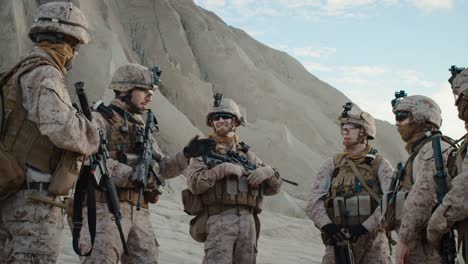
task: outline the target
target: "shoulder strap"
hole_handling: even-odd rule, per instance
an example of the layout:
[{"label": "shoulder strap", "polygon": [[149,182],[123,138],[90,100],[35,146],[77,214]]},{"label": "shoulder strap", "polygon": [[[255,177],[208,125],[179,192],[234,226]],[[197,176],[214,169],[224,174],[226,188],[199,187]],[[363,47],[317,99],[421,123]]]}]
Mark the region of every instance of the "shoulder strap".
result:
[{"label": "shoulder strap", "polygon": [[364,188],[372,197],[379,205],[380,203],[380,196],[376,193],[374,191],[371,187],[368,186],[366,181],[359,170],[356,165],[352,160],[348,160],[348,164],[349,164],[354,173],[358,178]]}]

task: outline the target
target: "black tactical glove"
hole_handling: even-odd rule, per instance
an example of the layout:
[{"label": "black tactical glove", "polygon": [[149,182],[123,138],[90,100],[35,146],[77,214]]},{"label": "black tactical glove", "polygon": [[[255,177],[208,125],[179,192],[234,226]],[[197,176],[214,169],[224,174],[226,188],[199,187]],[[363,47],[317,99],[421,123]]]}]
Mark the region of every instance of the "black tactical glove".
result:
[{"label": "black tactical glove", "polygon": [[337,241],[341,241],[340,236],[341,231],[340,230],[340,226],[332,223],[324,225],[321,229],[321,231],[326,235],[327,239],[327,244],[331,245],[335,245]]},{"label": "black tactical glove", "polygon": [[348,231],[351,236],[351,241],[354,242],[358,240],[358,238],[364,235],[369,233],[369,232],[362,224],[358,224],[356,225],[352,225],[348,227]]},{"label": "black tactical glove", "polygon": [[189,143],[184,147],[183,152],[186,158],[192,158],[201,156],[206,154],[210,151],[213,150],[216,144],[214,140],[210,138],[200,139],[198,139],[199,135],[196,135],[195,137],[191,139]]}]

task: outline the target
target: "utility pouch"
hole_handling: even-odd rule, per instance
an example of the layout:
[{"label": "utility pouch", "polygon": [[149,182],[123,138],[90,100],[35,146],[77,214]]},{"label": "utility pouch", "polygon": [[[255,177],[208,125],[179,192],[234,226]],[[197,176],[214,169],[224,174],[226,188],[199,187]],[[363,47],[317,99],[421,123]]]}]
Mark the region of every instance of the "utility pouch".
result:
[{"label": "utility pouch", "polygon": [[207,232],[206,227],[208,219],[208,214],[209,213],[205,212],[202,214],[198,215],[190,221],[190,234],[195,241],[203,243],[206,241],[207,237]]},{"label": "utility pouch", "polygon": [[184,189],[182,192],[182,200],[185,212],[190,215],[197,215],[201,214],[204,210],[204,206],[201,198],[200,195],[196,195],[192,193],[189,189]]},{"label": "utility pouch", "polygon": [[1,142],[0,145],[0,200],[3,200],[13,193],[19,190],[21,186],[25,181],[25,174],[23,170],[13,156]]},{"label": "utility pouch", "polygon": [[65,151],[61,158],[57,167],[55,171],[52,175],[52,178],[48,189],[49,193],[56,195],[68,195],[69,191],[71,190],[79,175],[80,171],[83,161],[84,156],[75,152]]}]

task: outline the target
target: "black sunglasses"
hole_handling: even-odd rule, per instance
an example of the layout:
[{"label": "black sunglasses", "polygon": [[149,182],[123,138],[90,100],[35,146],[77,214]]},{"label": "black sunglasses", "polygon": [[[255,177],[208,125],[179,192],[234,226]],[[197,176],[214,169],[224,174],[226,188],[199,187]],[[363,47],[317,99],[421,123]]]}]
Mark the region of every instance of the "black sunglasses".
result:
[{"label": "black sunglasses", "polygon": [[403,111],[399,111],[395,113],[395,120],[399,122],[406,120],[410,116],[410,112]]},{"label": "black sunglasses", "polygon": [[225,120],[229,119],[233,119],[234,116],[232,114],[226,113],[218,113],[220,114],[214,114],[212,117],[212,119],[213,121],[217,121],[221,118]]}]

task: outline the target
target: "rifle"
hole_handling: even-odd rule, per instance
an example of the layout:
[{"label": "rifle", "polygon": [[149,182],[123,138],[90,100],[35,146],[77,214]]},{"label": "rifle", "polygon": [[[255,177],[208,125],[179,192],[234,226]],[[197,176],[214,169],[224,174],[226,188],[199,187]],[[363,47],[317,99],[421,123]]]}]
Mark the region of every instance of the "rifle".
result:
[{"label": "rifle", "polygon": [[[203,159],[205,163],[211,166],[215,166],[225,162],[231,163],[242,166],[246,172],[250,172],[257,169],[257,165],[252,163],[246,158],[237,153],[233,150],[227,151],[227,155],[218,154],[211,151],[204,155],[203,154]],[[298,186],[298,183],[284,178],[280,176],[281,180],[292,185]]]},{"label": "rifle", "polygon": [[449,69],[450,73],[451,71],[451,76],[448,80],[448,81],[452,86],[453,81],[459,73],[460,74],[464,69],[465,71],[465,67],[458,67],[454,65],[452,65]]},{"label": "rifle", "polygon": [[348,231],[344,228],[346,225],[345,221],[346,217],[346,213],[344,205],[342,200],[338,200],[338,207],[340,216],[341,226],[343,227],[337,235],[336,242],[333,246],[334,246],[335,261],[336,264],[354,264],[354,259],[351,247],[351,241],[350,243],[351,236]]},{"label": "rifle", "polygon": [[[436,171],[434,178],[436,184],[437,204],[436,208],[442,203],[444,196],[448,193],[447,180],[447,175],[444,169],[443,157],[441,147],[441,136],[435,136],[432,141],[432,145],[434,152],[434,156]],[[441,245],[440,252],[444,264],[454,264],[456,260],[456,245],[454,233],[453,229],[452,229],[441,237]]]},{"label": "rifle", "polygon": [[[140,155],[140,159],[136,167],[135,172],[135,179],[134,183],[136,184],[138,192],[138,198],[136,208],[138,210],[140,210],[143,193],[148,182],[148,177],[153,176],[158,186],[165,186],[164,180],[160,179],[154,170],[151,164],[153,160],[160,161],[162,157],[154,151],[151,140],[153,131],[157,130],[157,122],[154,113],[149,109],[146,114],[146,121],[144,131],[139,130],[137,137],[137,149],[139,149]],[[157,194],[161,194],[160,190],[156,190]]]},{"label": "rifle", "polygon": [[[96,229],[96,212],[94,192],[96,188],[100,191],[105,193],[108,208],[113,217],[116,224],[125,254],[128,255],[128,249],[123,232],[120,220],[121,216],[119,200],[115,186],[109,173],[106,162],[109,157],[107,146],[108,142],[102,129],[98,128],[100,140],[98,152],[89,156],[89,165],[84,165],[76,185],[75,197],[73,207],[73,248],[78,255],[89,256],[92,251],[92,247],[86,254],[82,254],[78,245],[82,223],[82,210],[85,193],[87,188],[88,220],[89,229],[92,244],[94,244],[94,240]],[[75,84],[76,92],[79,100],[82,112],[89,121],[93,121],[83,82],[79,82]]]}]

